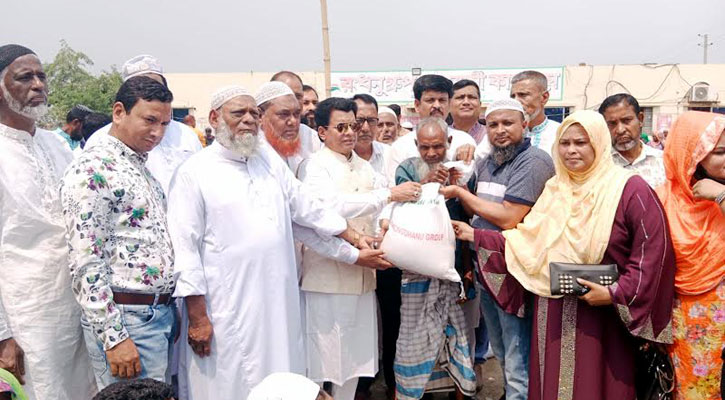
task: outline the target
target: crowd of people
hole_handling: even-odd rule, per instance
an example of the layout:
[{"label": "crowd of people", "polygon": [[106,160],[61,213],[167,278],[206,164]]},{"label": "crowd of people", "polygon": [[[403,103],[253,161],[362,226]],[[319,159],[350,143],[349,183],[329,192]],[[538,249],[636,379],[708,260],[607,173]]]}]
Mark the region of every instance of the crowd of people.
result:
[{"label": "crowd of people", "polygon": [[[440,75],[422,75],[413,84],[414,106],[420,120],[411,132],[402,127],[400,106],[382,106],[369,94],[323,99],[294,72],[280,71],[254,93],[232,83],[211,93],[209,131],[200,131],[191,115],[182,123],[172,120],[173,95],[157,59],[145,54],[123,64],[122,79],[110,116],[77,105],[54,133],[36,125],[48,109],[46,76],[37,54],[21,45],[0,46],[0,253],[0,392],[6,398],[39,400],[102,399],[367,399],[380,368],[389,399],[422,399],[441,391],[456,399],[474,398],[484,377],[480,366],[489,350],[502,365],[505,400],[601,399],[606,400],[649,399],[653,390],[676,399],[721,399],[725,336],[725,115],[685,111],[667,133],[646,144],[642,139],[643,113],[635,97],[621,92],[603,99],[598,111],[578,110],[559,123],[547,117],[548,81],[538,71],[524,71],[511,78],[510,95],[482,107],[478,84],[469,80],[454,82]],[[394,205],[417,201],[426,184],[439,183],[456,237],[454,261],[459,283],[396,269],[378,246],[390,227]],[[565,262],[579,269],[611,265],[619,279],[563,281],[578,292],[561,295],[553,291],[552,267]],[[470,179],[459,168],[447,166],[450,160],[472,166]],[[646,356],[665,361],[641,367]]]}]

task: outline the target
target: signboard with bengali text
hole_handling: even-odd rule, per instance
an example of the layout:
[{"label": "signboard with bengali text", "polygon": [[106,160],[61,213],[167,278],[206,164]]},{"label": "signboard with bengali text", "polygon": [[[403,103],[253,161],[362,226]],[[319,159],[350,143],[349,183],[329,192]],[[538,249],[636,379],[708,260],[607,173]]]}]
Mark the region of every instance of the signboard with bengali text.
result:
[{"label": "signboard with bengali text", "polygon": [[[379,103],[413,103],[413,84],[418,77],[412,75],[410,71],[389,71],[387,72],[331,72],[331,90],[332,96],[343,97],[351,97],[356,94],[364,93],[372,95]],[[483,102],[488,102],[501,97],[508,97],[511,84],[511,78],[518,73],[530,69],[538,71],[547,76],[550,95],[550,100],[561,100],[563,96],[563,85],[564,67],[547,67],[545,68],[468,69],[454,70],[424,70],[422,74],[437,74],[445,76],[455,82],[464,79],[468,79],[477,83],[481,89],[481,98]]]}]

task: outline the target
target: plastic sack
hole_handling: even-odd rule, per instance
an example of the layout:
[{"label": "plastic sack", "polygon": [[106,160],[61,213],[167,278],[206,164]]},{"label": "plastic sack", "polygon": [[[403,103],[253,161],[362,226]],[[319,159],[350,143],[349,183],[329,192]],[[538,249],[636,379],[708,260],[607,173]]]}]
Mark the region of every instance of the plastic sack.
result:
[{"label": "plastic sack", "polygon": [[389,223],[389,228],[379,248],[384,251],[386,259],[399,268],[425,276],[457,282],[461,281],[460,277],[455,268],[455,237],[444,197],[438,193],[440,187],[439,183],[430,183],[422,186],[421,196],[417,202],[397,203],[393,206]]},{"label": "plastic sack", "polygon": [[450,182],[451,185],[457,185],[461,186],[466,185],[472,176],[474,172],[474,162],[472,161],[467,164],[463,161],[452,161],[442,164],[446,169],[454,168],[460,172],[461,176],[457,182]]}]

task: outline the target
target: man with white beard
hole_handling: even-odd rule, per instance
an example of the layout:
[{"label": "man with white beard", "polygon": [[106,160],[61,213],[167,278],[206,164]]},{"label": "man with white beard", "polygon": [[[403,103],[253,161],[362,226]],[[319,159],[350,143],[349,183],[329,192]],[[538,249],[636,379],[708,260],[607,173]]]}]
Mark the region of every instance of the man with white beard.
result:
[{"label": "man with white beard", "polygon": [[306,373],[297,269],[295,265],[293,235],[327,256],[368,267],[386,267],[391,265],[383,260],[381,250],[353,250],[339,245],[339,237],[356,244],[363,241],[362,235],[350,228],[342,217],[325,209],[297,179],[269,145],[258,137],[259,112],[254,99],[239,85],[220,89],[213,95],[209,121],[216,131],[216,141],[192,157],[178,169],[171,185],[169,200],[169,229],[175,250],[177,282],[175,296],[184,298],[186,309],[181,339],[188,342],[193,352],[186,351],[182,356],[179,378],[181,400],[246,398],[250,390],[270,373],[280,372]]},{"label": "man with white beard", "polygon": [[73,296],[68,268],[68,255],[58,185],[63,172],[73,157],[67,143],[56,134],[36,127],[36,121],[48,111],[46,77],[39,59],[30,49],[17,45],[0,46],[0,188],[0,267],[3,271],[0,286],[0,367],[14,374],[23,385],[29,399],[54,400],[86,399],[92,397],[96,389],[80,322],[81,311]]}]

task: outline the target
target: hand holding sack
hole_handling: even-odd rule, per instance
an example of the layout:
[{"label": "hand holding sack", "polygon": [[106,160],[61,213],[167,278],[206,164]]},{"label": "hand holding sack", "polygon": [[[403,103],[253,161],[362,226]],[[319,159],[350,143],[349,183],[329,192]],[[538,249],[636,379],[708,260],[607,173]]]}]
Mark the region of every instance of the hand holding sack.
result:
[{"label": "hand holding sack", "polygon": [[452,185],[465,186],[472,176],[474,172],[474,162],[469,162],[467,163],[463,161],[451,161],[443,164],[445,168],[457,170],[459,177],[456,182],[448,182]]},{"label": "hand holding sack", "polygon": [[396,203],[393,207],[389,223],[389,228],[381,244],[381,248],[390,262],[401,269],[425,276],[457,282],[461,280],[455,268],[455,237],[447,207],[443,196],[438,193],[440,185],[436,183],[430,183],[422,186],[422,192],[420,197],[416,202]]}]

